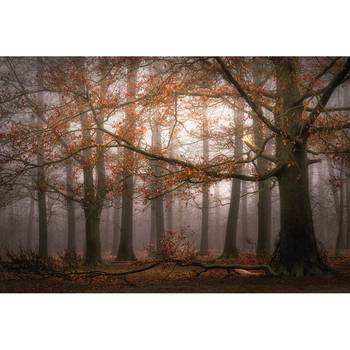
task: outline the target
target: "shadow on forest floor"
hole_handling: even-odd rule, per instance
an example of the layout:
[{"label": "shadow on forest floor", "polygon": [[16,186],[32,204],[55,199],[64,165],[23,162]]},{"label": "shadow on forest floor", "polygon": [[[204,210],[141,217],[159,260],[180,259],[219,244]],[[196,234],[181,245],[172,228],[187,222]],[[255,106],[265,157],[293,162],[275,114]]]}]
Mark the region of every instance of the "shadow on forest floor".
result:
[{"label": "shadow on forest floor", "polygon": [[[125,276],[115,276],[111,274],[144,267],[146,262],[130,263],[108,263],[101,265],[96,268],[101,274],[94,275],[92,270],[82,266],[74,270],[76,274],[63,277],[42,273],[4,270],[0,272],[0,292],[35,293],[68,293],[91,292],[96,293],[100,292],[129,293],[216,293],[220,292],[227,293],[237,292],[242,293],[278,293],[290,292],[294,293],[301,292],[305,293],[312,292],[350,292],[350,254],[345,251],[342,257],[330,257],[329,262],[335,273],[320,276],[308,277],[275,277],[267,276],[262,272],[250,272],[244,271],[228,272],[224,270],[211,270],[203,272],[199,275],[193,267],[183,267],[170,264],[164,264],[145,271]],[[223,264],[233,263],[254,264],[263,263],[250,254],[242,254],[238,260],[219,262]]]}]

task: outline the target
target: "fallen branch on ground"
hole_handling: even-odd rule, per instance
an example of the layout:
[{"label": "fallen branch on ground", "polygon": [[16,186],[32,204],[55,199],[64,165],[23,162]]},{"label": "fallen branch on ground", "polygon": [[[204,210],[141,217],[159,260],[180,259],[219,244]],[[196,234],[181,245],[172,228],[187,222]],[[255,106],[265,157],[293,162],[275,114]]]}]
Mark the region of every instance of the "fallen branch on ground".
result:
[{"label": "fallen branch on ground", "polygon": [[[197,276],[210,270],[225,270],[228,274],[232,271],[242,275],[260,275],[256,273],[248,273],[251,271],[264,271],[267,276],[279,276],[269,265],[256,265],[230,264],[207,264],[197,261],[190,261],[190,262],[175,260],[170,260],[168,261],[156,261],[131,270],[116,272],[111,272],[98,270],[82,271],[66,271],[50,270],[33,272],[35,271],[27,271],[22,269],[19,271],[14,269],[13,272],[20,273],[28,273],[32,274],[35,273],[44,278],[54,277],[59,278],[63,278],[86,277],[90,278],[105,277],[126,277],[126,276],[139,273],[144,272],[165,264],[172,264],[179,267],[198,268],[202,270],[197,272]],[[7,270],[11,272],[11,269]]]}]

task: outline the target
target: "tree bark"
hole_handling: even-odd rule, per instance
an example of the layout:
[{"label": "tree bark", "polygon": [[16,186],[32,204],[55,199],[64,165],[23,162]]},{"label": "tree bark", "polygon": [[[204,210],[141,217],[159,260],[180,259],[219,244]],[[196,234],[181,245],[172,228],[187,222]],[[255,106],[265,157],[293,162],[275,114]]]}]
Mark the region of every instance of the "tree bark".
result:
[{"label": "tree bark", "polygon": [[[265,257],[270,254],[271,244],[271,199],[270,180],[258,182],[258,236],[256,248],[256,253],[257,257]],[[253,118],[253,127],[255,143],[259,149],[263,147],[264,137],[264,126],[262,122],[256,118]],[[268,171],[268,162],[260,156],[257,160],[257,172],[262,174]],[[262,67],[258,66],[254,66],[253,71],[254,79],[256,84],[261,85],[263,82],[263,78],[261,72]]]},{"label": "tree bark", "polygon": [[[92,153],[90,148],[83,150],[83,155],[85,163],[83,169],[83,181],[84,193],[83,206],[85,218],[86,251],[85,256],[86,264],[92,266],[96,265],[102,261],[100,235],[99,229],[101,209],[97,205],[95,191],[93,172],[94,168],[92,164]],[[85,144],[91,144],[92,141],[89,129],[90,123],[87,113],[83,115],[81,115],[81,121],[83,140]]]},{"label": "tree bark", "polygon": [[[43,165],[44,163],[43,136],[42,137],[43,129],[43,123],[42,121],[43,117],[38,115],[36,118],[37,120],[37,128],[39,132],[38,141],[37,164],[38,164],[37,175],[37,186],[38,208],[39,230],[39,256],[44,257],[48,257],[48,232],[47,219],[46,196],[46,190],[47,190],[45,169]],[[38,57],[38,85],[41,86],[43,85],[42,59]],[[43,113],[43,108],[44,106],[42,93],[39,93],[38,109],[38,113]]]},{"label": "tree bark", "polygon": [[[209,184],[204,183],[202,187],[202,204],[201,227],[201,236],[200,249],[199,254],[203,256],[208,255],[208,243],[209,221]],[[209,161],[209,150],[208,127],[208,122],[207,117],[205,114],[203,117],[202,135],[203,141],[202,140],[203,146],[203,160],[206,165]]]},{"label": "tree bark", "polygon": [[[131,261],[136,259],[136,258],[133,248],[133,203],[134,181],[133,171],[134,167],[134,156],[132,152],[126,149],[124,150],[123,181],[122,202],[121,233],[120,242],[118,251],[117,260],[126,261]],[[127,96],[129,100],[134,100],[136,96],[137,68],[136,62],[132,61],[129,65],[127,73]],[[125,138],[132,143],[135,141],[135,136],[134,131],[136,120],[136,113],[134,104],[132,104],[127,107],[125,112],[126,116],[125,122],[127,125]]]},{"label": "tree bark", "polygon": [[121,231],[120,242],[118,251],[117,260],[124,261],[131,261],[136,259],[136,257],[133,248],[133,187],[134,187],[133,183],[134,179],[132,175],[130,175],[123,179],[123,183],[124,187],[122,193],[122,212]]},{"label": "tree bark", "polygon": [[[152,199],[151,210],[153,215],[151,215],[151,236],[155,234],[155,242],[151,243],[155,243],[156,253],[157,257],[161,255],[161,242],[165,236],[164,215],[164,196],[159,191],[161,190],[158,177],[161,176],[162,172],[159,165],[159,161],[153,160],[151,162],[154,174],[156,178],[155,179],[152,186],[155,192],[155,198]],[[160,126],[157,121],[154,121],[152,128],[152,147],[155,152],[161,151],[161,133]]]},{"label": "tree bark", "polygon": [[249,239],[248,234],[248,215],[247,196],[247,183],[243,180],[241,185],[242,197],[242,204],[241,202],[242,208],[241,218],[242,220],[242,233],[243,249],[244,249],[249,245],[247,244]]},{"label": "tree bark", "polygon": [[117,256],[120,238],[120,218],[121,220],[120,214],[121,198],[119,195],[115,198],[114,202],[113,215],[113,237],[112,250],[112,254],[113,256]]},{"label": "tree bark", "polygon": [[72,164],[69,160],[66,165],[66,178],[67,198],[66,202],[67,210],[67,251],[70,253],[76,253],[75,230],[76,232],[75,221],[75,204],[72,198],[74,194],[73,189],[73,173]]},{"label": "tree bark", "polygon": [[277,99],[274,113],[276,125],[281,129],[296,137],[303,137],[301,142],[295,143],[281,133],[276,136],[276,155],[280,161],[287,164],[278,175],[280,198],[280,232],[279,241],[275,249],[271,263],[278,273],[297,276],[321,273],[327,269],[320,256],[315,236],[309,192],[308,167],[308,162],[306,150],[307,135],[301,135],[303,129],[302,108],[291,108],[300,98],[297,82],[298,58],[278,58],[274,60],[277,80]]},{"label": "tree bark", "polygon": [[[237,231],[238,217],[240,201],[241,185],[241,181],[237,179],[232,179],[231,196],[229,209],[229,213],[227,222],[225,239],[223,252],[221,258],[225,259],[234,258],[238,256],[237,244]],[[243,112],[237,110],[235,120],[235,144],[234,157],[238,158],[241,156],[243,148],[243,143],[242,139],[243,131]]]},{"label": "tree bark", "polygon": [[32,251],[33,247],[33,231],[34,217],[34,213],[35,203],[34,198],[31,197],[30,201],[30,205],[28,217],[27,238],[26,236],[26,246],[29,251]]}]

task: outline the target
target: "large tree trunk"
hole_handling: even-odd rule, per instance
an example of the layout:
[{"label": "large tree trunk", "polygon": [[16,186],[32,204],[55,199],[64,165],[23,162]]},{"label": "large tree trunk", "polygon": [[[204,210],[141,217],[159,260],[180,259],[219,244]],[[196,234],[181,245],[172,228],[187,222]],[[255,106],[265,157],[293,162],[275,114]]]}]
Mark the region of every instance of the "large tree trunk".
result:
[{"label": "large tree trunk", "polygon": [[67,198],[66,202],[67,210],[67,234],[68,232],[67,241],[67,251],[70,253],[76,253],[75,231],[76,231],[75,226],[75,204],[72,198],[74,194],[73,189],[73,173],[72,164],[69,160],[66,165],[66,178]]},{"label": "large tree trunk", "polygon": [[[276,137],[276,151],[278,159],[287,164],[278,175],[280,198],[280,236],[274,252],[271,264],[279,273],[297,276],[321,273],[326,268],[320,256],[315,236],[309,192],[308,169],[308,161],[306,151],[306,144],[307,136],[303,135],[303,141],[296,143],[279,133]],[[277,82],[277,100],[275,108],[275,121],[277,126],[295,137],[299,137],[303,126],[302,109],[291,108],[300,97],[297,82],[298,60],[294,58],[277,58],[275,62]]]},{"label": "large tree trunk", "polygon": [[101,213],[100,209],[93,205],[89,205],[84,208],[85,220],[86,242],[86,264],[89,265],[94,266],[102,261],[101,254],[100,229],[100,217]]},{"label": "large tree trunk", "polygon": [[[241,181],[237,179],[232,179],[231,195],[230,202],[229,213],[227,222],[225,240],[223,252],[220,258],[227,259],[237,257],[238,253],[236,239],[237,241],[237,231],[238,217],[240,202],[241,185]],[[235,119],[235,146],[234,155],[237,159],[241,156],[243,148],[242,133],[243,135],[243,122],[244,120],[242,111],[237,111]]]}]

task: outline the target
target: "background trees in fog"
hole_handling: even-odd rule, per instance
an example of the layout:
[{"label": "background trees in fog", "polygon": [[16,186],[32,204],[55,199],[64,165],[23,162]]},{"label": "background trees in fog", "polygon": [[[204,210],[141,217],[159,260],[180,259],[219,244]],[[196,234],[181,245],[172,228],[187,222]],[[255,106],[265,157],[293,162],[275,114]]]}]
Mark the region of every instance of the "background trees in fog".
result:
[{"label": "background trees in fog", "polygon": [[120,260],[133,260],[148,255],[159,257],[161,241],[172,231],[181,231],[194,241],[200,254],[233,259],[242,251],[248,251],[264,258],[272,254],[272,263],[278,272],[295,275],[319,273],[325,270],[320,249],[338,253],[350,246],[350,188],[348,114],[350,109],[349,58],[179,58],[165,57],[143,58],[97,57],[75,58],[28,58],[2,58],[0,63],[1,163],[1,250],[34,249],[42,256],[61,254],[65,251],[84,255],[87,264],[95,265],[108,256]]}]

